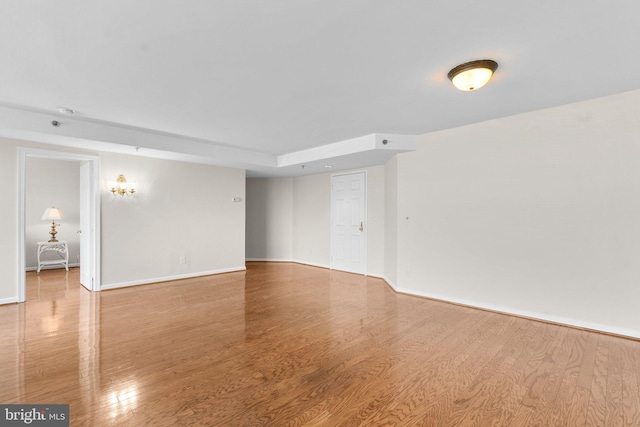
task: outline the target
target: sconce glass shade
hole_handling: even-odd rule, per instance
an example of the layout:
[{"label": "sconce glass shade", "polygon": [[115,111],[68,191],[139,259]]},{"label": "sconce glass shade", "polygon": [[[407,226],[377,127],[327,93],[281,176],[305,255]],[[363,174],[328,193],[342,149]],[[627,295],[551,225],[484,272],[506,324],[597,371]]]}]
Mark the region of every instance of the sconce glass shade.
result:
[{"label": "sconce glass shade", "polygon": [[497,62],[490,60],[476,60],[459,65],[455,67],[448,73],[448,77],[456,88],[462,91],[471,91],[479,89],[488,83],[498,66]]}]

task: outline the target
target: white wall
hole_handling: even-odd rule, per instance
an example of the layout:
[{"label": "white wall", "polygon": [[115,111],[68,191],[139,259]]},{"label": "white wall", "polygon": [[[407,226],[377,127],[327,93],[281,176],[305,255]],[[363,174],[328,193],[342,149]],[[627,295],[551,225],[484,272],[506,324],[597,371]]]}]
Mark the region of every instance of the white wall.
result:
[{"label": "white wall", "polygon": [[291,261],[293,257],[293,178],[272,178],[268,179],[250,178],[246,180],[246,254],[247,260]]},{"label": "white wall", "polygon": [[320,174],[294,178],[293,189],[293,255],[294,261],[325,267],[330,267],[330,235],[329,231],[330,221],[330,174]]},{"label": "white wall", "polygon": [[385,258],[385,246],[386,242],[385,229],[385,220],[386,216],[385,205],[386,191],[385,182],[385,166],[375,166],[367,168],[367,217],[366,221],[367,227],[367,274],[382,277],[384,276]]},{"label": "white wall", "polygon": [[398,288],[404,291],[524,315],[640,337],[640,285],[640,120],[640,91],[501,119],[421,136],[418,152],[398,155]]},{"label": "white wall", "polygon": [[[61,225],[55,229],[59,232],[56,236],[58,240],[67,240],[70,264],[77,264],[79,255],[79,237],[77,233],[79,226],[79,171],[80,163],[72,161],[34,158],[30,157],[26,159],[26,188],[25,237],[26,265],[27,269],[37,269],[37,242],[50,240],[51,221],[42,221],[41,218],[46,208],[54,205],[62,211],[63,219],[55,222]],[[54,268],[64,268],[59,265],[55,265]],[[48,259],[54,259],[54,255]]]},{"label": "white wall", "polygon": [[[304,263],[326,267],[330,267],[330,219],[331,197],[331,173],[300,177],[295,177],[294,182],[294,260]],[[375,166],[363,169],[367,171],[367,274],[380,276],[384,275],[384,224],[385,220],[384,197],[384,166]]]},{"label": "white wall", "polygon": [[17,206],[18,202],[17,191],[18,187],[17,152],[15,143],[0,140],[0,180],[8,190],[8,194],[0,199],[0,224],[4,225],[6,229],[0,242],[0,278],[0,304],[17,301],[18,291],[18,259],[16,251],[18,234],[17,219]]},{"label": "white wall", "polygon": [[[293,260],[297,262],[326,267],[330,267],[330,237],[331,173],[291,178],[253,178],[247,180],[247,259]],[[367,173],[367,274],[379,276],[384,275],[385,219],[385,166],[375,166],[364,169]],[[289,215],[286,210],[290,205],[292,208]],[[288,255],[288,250],[292,250],[292,255]]]},{"label": "white wall", "polygon": [[[17,238],[18,146],[54,151],[74,152],[98,155],[101,161],[102,211],[102,286],[106,288],[139,283],[150,283],[164,279],[244,269],[245,215],[245,174],[243,170],[185,163],[134,156],[77,150],[36,143],[0,140],[0,178],[12,190],[8,196],[0,200],[0,220],[11,228],[0,243],[0,303],[16,302],[18,293],[18,270]],[[108,182],[114,180],[120,174],[124,174],[132,181],[137,181],[139,192],[131,198],[115,198],[108,190]],[[240,197],[243,202],[233,203],[231,197]],[[186,256],[186,264],[178,263],[181,256]]]},{"label": "white wall", "polygon": [[[103,181],[102,202],[102,272],[103,288],[160,280],[168,278],[243,269],[245,257],[245,175],[243,170],[134,156],[105,153],[100,154]],[[136,182],[138,190],[133,197],[113,196],[108,190],[108,182],[116,179],[119,174],[124,174],[128,181]],[[242,202],[232,202],[232,197],[240,197]],[[180,257],[185,257],[186,263],[180,264]]]},{"label": "white wall", "polygon": [[384,279],[392,286],[396,286],[397,282],[397,253],[398,249],[397,242],[398,215],[397,184],[397,155],[385,164],[385,179],[384,183],[385,189],[385,213],[384,236],[385,243],[384,248]]}]

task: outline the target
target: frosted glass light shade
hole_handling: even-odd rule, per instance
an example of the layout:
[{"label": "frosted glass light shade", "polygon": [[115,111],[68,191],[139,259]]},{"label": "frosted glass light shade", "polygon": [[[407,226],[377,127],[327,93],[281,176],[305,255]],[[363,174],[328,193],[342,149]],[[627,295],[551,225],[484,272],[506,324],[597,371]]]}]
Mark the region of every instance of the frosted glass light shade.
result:
[{"label": "frosted glass light shade", "polygon": [[490,60],[479,60],[462,64],[454,68],[448,73],[448,77],[456,88],[462,91],[471,91],[479,89],[488,83],[498,66],[497,62]]}]

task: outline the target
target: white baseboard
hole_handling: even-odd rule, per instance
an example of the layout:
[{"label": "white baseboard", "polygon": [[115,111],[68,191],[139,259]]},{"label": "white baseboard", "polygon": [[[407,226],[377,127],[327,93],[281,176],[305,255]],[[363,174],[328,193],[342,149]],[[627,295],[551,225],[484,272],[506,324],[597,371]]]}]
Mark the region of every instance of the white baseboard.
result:
[{"label": "white baseboard", "polygon": [[[391,280],[387,277],[368,274],[368,276],[381,278],[397,293],[427,298],[434,300],[461,305],[473,308],[479,309],[536,320],[572,327],[633,338],[640,339],[640,331],[578,320],[534,312],[487,304],[478,303],[474,301],[452,298],[445,296],[420,292],[404,288],[400,288]],[[314,264],[297,260],[292,260],[291,262],[325,268],[331,268],[327,266]]]},{"label": "white baseboard", "polygon": [[398,288],[396,284],[388,278],[385,276],[382,277],[382,278],[394,291],[398,292]]},{"label": "white baseboard", "polygon": [[0,299],[0,305],[11,304],[19,302],[17,297],[12,297],[10,298],[4,298]]},{"label": "white baseboard", "polygon": [[[328,269],[333,269],[329,265],[319,264],[298,260],[286,259],[261,258],[247,258],[246,261],[249,262],[285,262],[294,263],[316,267]],[[385,280],[387,279],[382,275],[365,273],[364,275],[366,276],[378,278]],[[340,269],[335,271],[341,271]],[[357,272],[353,274],[358,274]]]},{"label": "white baseboard", "polygon": [[247,267],[243,266],[241,267],[237,267],[225,269],[214,270],[194,273],[190,273],[171,276],[154,278],[133,281],[102,285],[100,290],[107,290],[120,288],[141,285],[163,282],[168,281],[199,277],[218,274],[241,271],[245,271]]},{"label": "white baseboard", "polygon": [[331,267],[327,265],[312,263],[300,260],[294,260],[296,259],[289,261],[290,262],[316,267],[331,269]]},{"label": "white baseboard", "polygon": [[[59,269],[65,269],[64,265],[51,265],[47,266],[43,266],[40,270]],[[26,266],[25,271],[37,271],[37,267],[27,267]],[[74,267],[78,267],[81,265],[77,263],[71,264],[71,263],[67,265],[70,268]]]},{"label": "white baseboard", "polygon": [[404,294],[427,298],[444,302],[452,303],[465,306],[504,314],[511,315],[572,327],[634,338],[640,338],[640,331],[583,321],[523,310],[514,309],[509,307],[496,306],[488,304],[480,304],[474,301],[446,297],[438,295],[421,292],[417,292],[406,288],[398,288],[385,279],[387,282],[396,292]]}]

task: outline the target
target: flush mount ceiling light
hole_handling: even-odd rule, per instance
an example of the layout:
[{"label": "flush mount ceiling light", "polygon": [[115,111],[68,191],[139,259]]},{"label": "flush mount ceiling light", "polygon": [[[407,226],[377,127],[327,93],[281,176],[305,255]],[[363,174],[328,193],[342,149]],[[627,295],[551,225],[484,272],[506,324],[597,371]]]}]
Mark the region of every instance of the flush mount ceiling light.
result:
[{"label": "flush mount ceiling light", "polygon": [[448,77],[456,88],[462,91],[471,91],[476,90],[488,83],[498,66],[497,62],[486,59],[484,60],[477,60],[469,62],[456,66],[448,73]]}]

